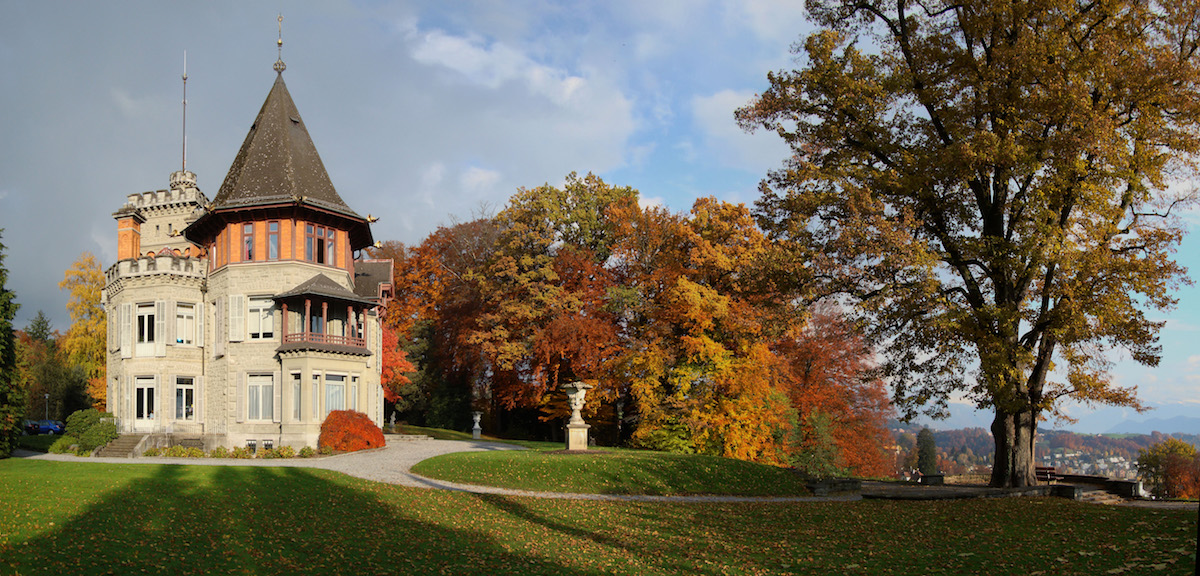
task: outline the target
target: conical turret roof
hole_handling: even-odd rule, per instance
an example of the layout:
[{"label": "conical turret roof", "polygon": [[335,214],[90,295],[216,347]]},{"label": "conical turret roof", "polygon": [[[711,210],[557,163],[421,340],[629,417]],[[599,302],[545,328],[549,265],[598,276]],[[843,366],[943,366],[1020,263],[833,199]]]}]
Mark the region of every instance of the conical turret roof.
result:
[{"label": "conical turret roof", "polygon": [[203,245],[213,238],[225,221],[240,221],[247,212],[277,211],[285,208],[305,219],[341,223],[337,226],[348,231],[351,248],[356,250],[374,243],[368,221],[353,211],[337,193],[283,80],[281,66],[274,84],[256,117],[215,198],[185,231],[185,235],[190,241]]},{"label": "conical turret roof", "polygon": [[282,74],[278,74],[275,82],[260,110],[211,206],[212,209],[247,207],[290,201],[297,201],[359,218],[339,196],[332,183],[283,80]]}]

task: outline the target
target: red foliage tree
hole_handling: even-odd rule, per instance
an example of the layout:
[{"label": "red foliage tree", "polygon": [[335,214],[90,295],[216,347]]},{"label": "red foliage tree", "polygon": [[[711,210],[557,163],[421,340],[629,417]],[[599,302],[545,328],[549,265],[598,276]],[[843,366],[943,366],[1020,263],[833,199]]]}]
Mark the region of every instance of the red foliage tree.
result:
[{"label": "red foliage tree", "polygon": [[837,306],[821,305],[816,307],[805,330],[776,344],[775,351],[786,359],[783,379],[792,401],[802,416],[818,411],[832,415],[836,424],[832,432],[840,452],[841,465],[860,475],[883,476],[892,474],[892,463],[883,448],[894,443],[885,423],[892,411],[884,383],[876,375],[871,363],[872,352],[851,323],[844,318]]},{"label": "red foliage tree", "polygon": [[347,410],[336,410],[330,412],[322,424],[318,444],[320,448],[330,448],[335,451],[349,452],[385,446],[385,440],[381,429],[365,414],[360,412]]}]

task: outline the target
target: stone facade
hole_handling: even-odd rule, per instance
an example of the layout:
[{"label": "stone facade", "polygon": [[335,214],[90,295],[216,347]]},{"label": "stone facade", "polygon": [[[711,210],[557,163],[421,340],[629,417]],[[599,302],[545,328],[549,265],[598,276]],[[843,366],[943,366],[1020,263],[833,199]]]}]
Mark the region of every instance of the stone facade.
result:
[{"label": "stone facade", "polygon": [[[356,286],[354,254],[372,242],[368,222],[346,207],[331,186],[280,77],[259,114],[217,198],[210,202],[197,187],[194,173],[174,172],[168,189],[131,195],[116,213],[119,261],[107,271],[104,301],[108,315],[108,399],[122,432],[152,434],[151,446],[200,441],[206,448],[247,446],[316,446],[321,422],[331,409],[354,409],[382,424],[381,353],[381,314],[390,293],[390,283],[373,277],[373,286]],[[292,138],[256,141],[256,135],[289,131]],[[288,171],[304,161],[310,169],[303,178]],[[245,166],[253,166],[253,186],[246,189]],[[307,190],[316,190],[316,203],[306,203]],[[271,188],[271,197],[257,197],[255,190]],[[282,120],[269,117],[268,111],[279,109]],[[270,187],[261,186],[264,178],[277,177]],[[280,189],[292,200],[280,202]]]}]

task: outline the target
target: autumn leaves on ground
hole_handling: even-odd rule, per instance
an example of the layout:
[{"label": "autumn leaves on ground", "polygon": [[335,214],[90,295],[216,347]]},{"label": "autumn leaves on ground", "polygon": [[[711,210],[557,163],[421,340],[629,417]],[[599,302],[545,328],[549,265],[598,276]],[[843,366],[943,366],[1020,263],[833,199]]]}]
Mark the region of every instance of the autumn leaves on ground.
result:
[{"label": "autumn leaves on ground", "polygon": [[657,574],[1120,574],[1189,574],[1195,533],[1194,513],[1097,506],[1056,499],[1005,499],[940,502],[873,501],[787,504],[688,504],[570,501],[424,490],[366,481],[313,469],[64,463],[11,459],[0,466],[0,573],[25,575],[102,574]]}]

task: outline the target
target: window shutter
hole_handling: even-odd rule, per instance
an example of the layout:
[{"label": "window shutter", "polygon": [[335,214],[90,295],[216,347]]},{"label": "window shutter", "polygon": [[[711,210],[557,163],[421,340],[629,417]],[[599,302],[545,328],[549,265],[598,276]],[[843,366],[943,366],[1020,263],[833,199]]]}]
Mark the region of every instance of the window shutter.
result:
[{"label": "window shutter", "polygon": [[167,346],[173,346],[176,344],[177,316],[177,306],[175,300],[170,300],[166,302],[166,310],[167,314],[164,318],[165,326],[166,330],[163,332],[166,337],[165,341]]},{"label": "window shutter", "polygon": [[238,372],[236,378],[236,422],[241,423],[245,421],[246,415],[246,391],[245,387],[246,381],[245,376],[243,372]]},{"label": "window shutter", "polygon": [[202,347],[206,346],[204,327],[204,321],[207,314],[207,310],[206,303],[202,301],[195,305],[195,329],[194,342],[196,346]]},{"label": "window shutter", "polygon": [[214,357],[218,358],[224,356],[225,344],[227,335],[224,330],[226,319],[224,311],[224,297],[219,297],[215,300],[214,331]]},{"label": "window shutter", "polygon": [[120,305],[120,315],[119,320],[121,355],[122,358],[132,358],[132,325],[133,321],[132,314],[132,305],[128,303]]},{"label": "window shutter", "polygon": [[166,323],[167,303],[164,301],[155,301],[155,355],[161,357],[166,355],[166,344],[167,338],[166,329],[167,321]]},{"label": "window shutter", "polygon": [[204,385],[204,376],[198,376],[194,378],[195,388],[195,405],[194,407],[195,421],[200,423],[204,422],[204,414],[205,400],[204,402],[206,391]]},{"label": "window shutter", "polygon": [[281,371],[275,371],[273,375],[273,422],[277,423],[281,422],[282,406],[282,391],[283,387]]},{"label": "window shutter", "polygon": [[229,342],[241,342],[245,336],[245,324],[246,304],[244,295],[229,295]]}]

